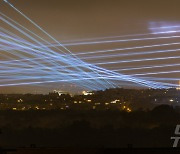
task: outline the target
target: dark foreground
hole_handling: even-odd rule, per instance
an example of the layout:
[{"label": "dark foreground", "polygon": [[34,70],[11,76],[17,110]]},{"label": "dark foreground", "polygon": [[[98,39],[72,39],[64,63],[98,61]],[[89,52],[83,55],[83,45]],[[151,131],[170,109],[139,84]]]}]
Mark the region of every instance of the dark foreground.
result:
[{"label": "dark foreground", "polygon": [[173,141],[170,137],[179,137],[175,133],[175,129],[180,120],[180,113],[171,107],[169,106],[160,106],[150,111],[134,111],[129,113],[118,111],[73,111],[71,110],[62,112],[53,110],[51,111],[0,111],[0,128],[1,132],[0,137],[0,147],[30,147],[30,145],[36,145],[36,147],[57,147],[81,149],[82,148],[93,148],[97,149],[102,148],[110,148],[114,149],[119,148],[126,148],[128,144],[135,148],[141,147],[142,148],[160,147],[164,148],[173,146]]},{"label": "dark foreground", "polygon": [[180,149],[178,148],[131,148],[113,149],[75,149],[77,148],[73,149],[53,148],[21,148],[17,149],[14,149],[2,150],[1,154],[107,154],[105,153],[109,154],[113,153],[118,154],[154,154],[158,153],[169,154],[178,154],[180,153]]}]

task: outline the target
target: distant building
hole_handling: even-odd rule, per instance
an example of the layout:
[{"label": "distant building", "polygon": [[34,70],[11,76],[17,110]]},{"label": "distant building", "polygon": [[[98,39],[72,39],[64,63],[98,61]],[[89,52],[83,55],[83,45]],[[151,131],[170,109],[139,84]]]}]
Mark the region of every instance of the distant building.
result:
[{"label": "distant building", "polygon": [[85,91],[81,92],[84,94],[82,95],[93,95],[93,92]]},{"label": "distant building", "polygon": [[61,91],[55,90],[52,92],[48,94],[53,95],[58,95],[58,96],[70,94],[69,93],[65,91]]}]

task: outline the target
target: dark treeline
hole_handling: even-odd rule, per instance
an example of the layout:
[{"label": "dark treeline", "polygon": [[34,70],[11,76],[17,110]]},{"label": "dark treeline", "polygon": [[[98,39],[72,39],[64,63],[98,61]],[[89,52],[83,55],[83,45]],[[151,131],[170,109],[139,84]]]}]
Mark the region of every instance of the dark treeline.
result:
[{"label": "dark treeline", "polygon": [[120,147],[127,147],[128,144],[131,144],[135,147],[171,147],[173,142],[169,137],[174,136],[174,130],[176,126],[180,120],[180,115],[179,110],[167,105],[162,105],[148,111],[138,110],[129,113],[124,111],[115,110],[99,111],[94,110],[84,111],[77,111],[69,110],[61,111],[57,110],[41,111],[30,110],[26,111],[0,111],[0,126],[2,132],[0,136],[0,145],[4,147],[8,146],[25,147],[35,144],[36,146],[55,147],[111,147],[115,148]]}]

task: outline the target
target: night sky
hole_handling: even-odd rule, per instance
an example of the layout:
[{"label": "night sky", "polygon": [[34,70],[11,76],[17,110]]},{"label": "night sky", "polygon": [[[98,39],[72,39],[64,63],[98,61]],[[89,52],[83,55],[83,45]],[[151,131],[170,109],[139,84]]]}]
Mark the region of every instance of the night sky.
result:
[{"label": "night sky", "polygon": [[[152,33],[149,28],[155,27],[180,25],[180,15],[179,11],[180,1],[178,0],[136,0],[61,0],[32,0],[28,1],[20,0],[8,0],[10,2],[34,21],[45,30],[59,41],[64,43],[77,42],[81,40],[94,38],[91,41],[97,38],[136,34],[141,34]],[[72,46],[67,47],[74,53],[77,53],[100,50],[105,50],[117,48],[123,48],[148,45],[179,42],[180,38],[172,39],[164,39],[145,41],[140,41],[121,43],[100,44],[94,45]],[[41,93],[45,93],[54,89],[58,89],[77,92],[79,89],[73,85],[64,85],[62,88],[62,84],[50,84],[52,85],[38,86],[26,86],[4,87],[0,87],[0,93],[17,93],[21,92],[25,93],[29,92],[32,93],[36,92]],[[157,65],[164,64],[171,64],[178,63],[180,59],[168,59],[170,60],[145,62],[137,63],[131,63],[108,65],[101,65],[101,67],[112,70],[122,68],[128,68],[146,66],[157,64]],[[1,0],[0,6],[0,10],[7,15],[48,40],[44,35],[31,24]],[[97,60],[86,59],[85,61],[91,63],[103,62],[132,59],[149,58],[172,56],[180,56],[179,52],[173,53],[166,53],[124,57],[117,57],[109,59]],[[149,48],[127,51],[121,51],[117,53],[145,52],[160,50],[175,49],[179,48],[179,45],[172,45],[174,46],[169,46]],[[153,72],[164,71],[179,70],[179,67],[162,68],[147,70],[139,70],[128,72],[124,71],[123,74],[136,74],[146,72]],[[112,40],[134,38],[142,38],[168,36],[179,36],[180,33],[177,33],[161,35],[152,35],[132,37],[114,38],[110,38],[105,40]],[[179,78],[180,73],[156,75],[152,77],[166,77]],[[113,54],[111,53],[105,53],[105,55]],[[6,28],[1,21],[2,26]],[[98,56],[97,52],[94,56]],[[180,26],[179,29],[175,29],[180,31]]]}]

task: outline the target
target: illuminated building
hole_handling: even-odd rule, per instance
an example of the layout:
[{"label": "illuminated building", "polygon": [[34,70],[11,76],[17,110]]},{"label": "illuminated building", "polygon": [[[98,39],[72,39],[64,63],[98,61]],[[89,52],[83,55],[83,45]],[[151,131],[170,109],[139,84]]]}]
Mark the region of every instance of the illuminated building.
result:
[{"label": "illuminated building", "polygon": [[55,90],[51,93],[48,94],[53,95],[58,95],[58,96],[70,94],[68,92]]},{"label": "illuminated building", "polygon": [[88,91],[83,91],[83,93],[82,91],[83,95],[93,95],[93,93]]}]

